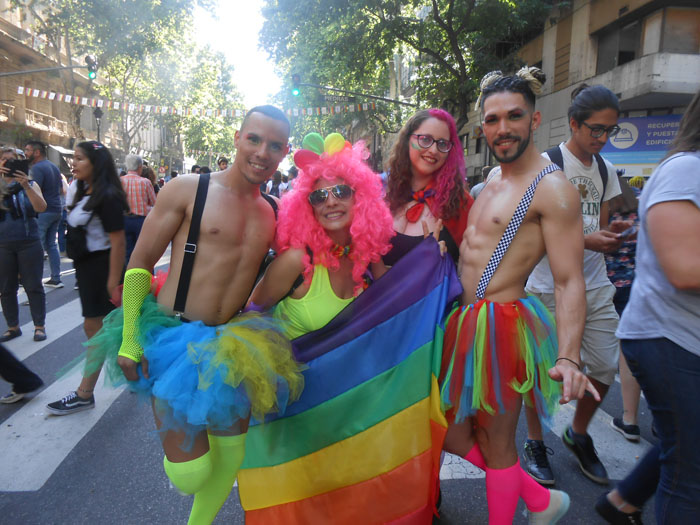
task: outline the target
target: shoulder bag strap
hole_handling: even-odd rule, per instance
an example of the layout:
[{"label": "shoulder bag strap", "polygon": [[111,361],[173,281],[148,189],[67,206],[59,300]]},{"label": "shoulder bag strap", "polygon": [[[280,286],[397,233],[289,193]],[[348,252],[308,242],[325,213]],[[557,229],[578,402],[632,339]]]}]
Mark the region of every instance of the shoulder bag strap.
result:
[{"label": "shoulder bag strap", "polygon": [[174,305],[174,310],[176,314],[180,314],[184,313],[197,247],[197,241],[199,236],[201,220],[206,200],[209,185],[210,173],[201,174],[198,183],[187,240],[184,247],[184,253]]},{"label": "shoulder bag strap", "polygon": [[527,189],[516,209],[506,229],[499,242],[486,267],[477,286],[476,295],[477,299],[483,299],[489,283],[517,232],[526,214],[534,196],[535,190],[539,182],[547,174],[559,170],[559,166],[555,164],[550,164],[538,174]]},{"label": "shoulder bag strap", "polygon": [[595,154],[594,156],[598,166],[598,170],[601,177],[603,189],[601,196],[601,204],[604,198],[607,184],[609,176],[608,175],[608,171],[607,166],[603,157],[599,154]]},{"label": "shoulder bag strap", "polygon": [[559,166],[560,170],[564,171],[564,166],[563,155],[560,149],[559,144],[545,151],[549,158],[551,162]]}]

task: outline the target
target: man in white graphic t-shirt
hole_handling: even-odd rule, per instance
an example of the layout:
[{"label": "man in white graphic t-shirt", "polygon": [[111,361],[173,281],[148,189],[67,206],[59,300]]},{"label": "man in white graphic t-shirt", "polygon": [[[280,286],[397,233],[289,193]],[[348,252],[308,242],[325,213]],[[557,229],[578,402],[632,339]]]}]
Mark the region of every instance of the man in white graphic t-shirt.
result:
[{"label": "man in white graphic t-shirt", "polygon": [[[568,179],[579,190],[584,230],[584,275],[586,287],[587,311],[581,351],[581,366],[600,394],[601,401],[615,377],[619,356],[619,342],[615,335],[619,319],[613,304],[615,288],[608,278],[603,253],[617,250],[623,241],[621,233],[631,225],[631,221],[615,221],[608,225],[609,214],[608,202],[621,193],[614,166],[598,154],[608,139],[618,133],[619,104],[616,95],[603,86],[587,86],[583,84],[572,93],[572,103],[568,111],[572,138],[543,154],[559,165]],[[597,455],[587,429],[600,402],[587,395],[578,402],[573,420],[562,436],[563,442],[575,455],[583,473],[593,481],[603,484],[608,484],[607,472]],[[538,418],[527,410],[528,435],[523,458],[527,472],[541,484],[554,484],[554,478],[548,459]],[[554,312],[554,284],[547,256],[532,271],[525,290],[537,296]]]}]

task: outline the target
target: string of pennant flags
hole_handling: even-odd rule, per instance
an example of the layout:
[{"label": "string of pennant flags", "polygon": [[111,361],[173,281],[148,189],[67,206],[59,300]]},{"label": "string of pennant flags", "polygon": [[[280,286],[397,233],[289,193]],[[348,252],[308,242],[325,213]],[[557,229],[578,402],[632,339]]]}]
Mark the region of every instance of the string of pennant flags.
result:
[{"label": "string of pennant flags", "polygon": [[[29,97],[45,99],[89,107],[119,110],[124,109],[131,112],[148,113],[167,115],[189,116],[244,117],[247,111],[245,109],[197,108],[178,107],[115,101],[97,98],[65,94],[47,90],[36,89],[18,85],[17,94]],[[336,105],[325,107],[291,108],[285,110],[286,116],[296,116],[329,115],[376,110],[375,102],[344,105]]]},{"label": "string of pennant flags", "polygon": [[219,158],[224,157],[230,160],[233,158],[233,154],[231,152],[225,153],[227,152],[217,152],[206,150],[198,150],[188,149],[187,152],[188,156],[193,157],[200,158],[204,156],[211,155],[214,160],[218,160]]}]

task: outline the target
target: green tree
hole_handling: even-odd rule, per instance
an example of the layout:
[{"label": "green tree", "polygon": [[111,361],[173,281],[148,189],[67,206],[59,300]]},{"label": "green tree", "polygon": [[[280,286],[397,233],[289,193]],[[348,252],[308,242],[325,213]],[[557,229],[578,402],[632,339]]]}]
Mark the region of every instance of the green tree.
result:
[{"label": "green tree", "polygon": [[[191,22],[195,5],[211,8],[212,0],[77,0],[12,0],[13,6],[21,8],[32,14],[36,32],[46,37],[59,65],[63,65],[62,54],[66,55],[65,65],[71,64],[73,56],[95,55],[100,66],[99,76],[107,82],[94,83],[90,88],[111,99],[123,102],[128,101],[157,105],[174,104],[177,100],[178,89],[172,89],[174,68],[180,74],[179,61],[192,57],[194,46],[183,46],[181,41]],[[111,111],[110,120],[118,120],[124,149],[128,151],[135,138],[154,115],[132,112],[122,104],[118,112]],[[78,93],[74,75],[71,70],[63,78],[68,94],[88,95],[92,93]],[[80,138],[79,122],[82,106],[76,106],[73,125],[73,133]],[[184,56],[188,49],[191,55]]]},{"label": "green tree", "polygon": [[[210,108],[243,109],[240,95],[233,84],[231,76],[232,68],[221,53],[214,52],[207,47],[198,50],[192,61],[193,66],[188,73],[187,89],[183,101],[188,107]],[[235,131],[242,119],[228,116],[191,115],[185,118],[178,119],[176,127],[182,134],[186,148],[202,151],[223,152],[233,151]],[[208,156],[197,159],[208,164],[209,160]]]},{"label": "green tree", "polygon": [[[460,125],[465,123],[480,79],[487,72],[494,69],[512,69],[515,65],[514,50],[542,30],[547,13],[553,6],[569,3],[539,0],[267,0],[263,12],[265,21],[260,41],[275,60],[282,74],[302,74],[302,81],[375,94],[387,92],[391,86],[391,71],[397,59],[408,58],[414,69],[412,98],[422,107],[435,106],[443,107],[454,114]],[[396,107],[387,107],[380,118],[382,127],[393,127],[404,118],[406,111]]]}]

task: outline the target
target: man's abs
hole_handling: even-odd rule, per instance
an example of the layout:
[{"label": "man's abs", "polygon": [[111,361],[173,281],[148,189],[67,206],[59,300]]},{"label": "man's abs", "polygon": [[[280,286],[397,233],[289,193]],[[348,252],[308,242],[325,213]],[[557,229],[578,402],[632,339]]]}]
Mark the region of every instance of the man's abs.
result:
[{"label": "man's abs", "polygon": [[[524,286],[528,276],[544,253],[544,245],[539,224],[526,218],[492,277],[487,287],[485,297],[490,300],[504,303],[514,301],[525,296]],[[475,229],[466,233],[461,252],[460,269],[461,281],[464,289],[463,304],[473,303],[476,299],[476,290],[479,282],[500,238],[496,236],[480,235]]]}]

